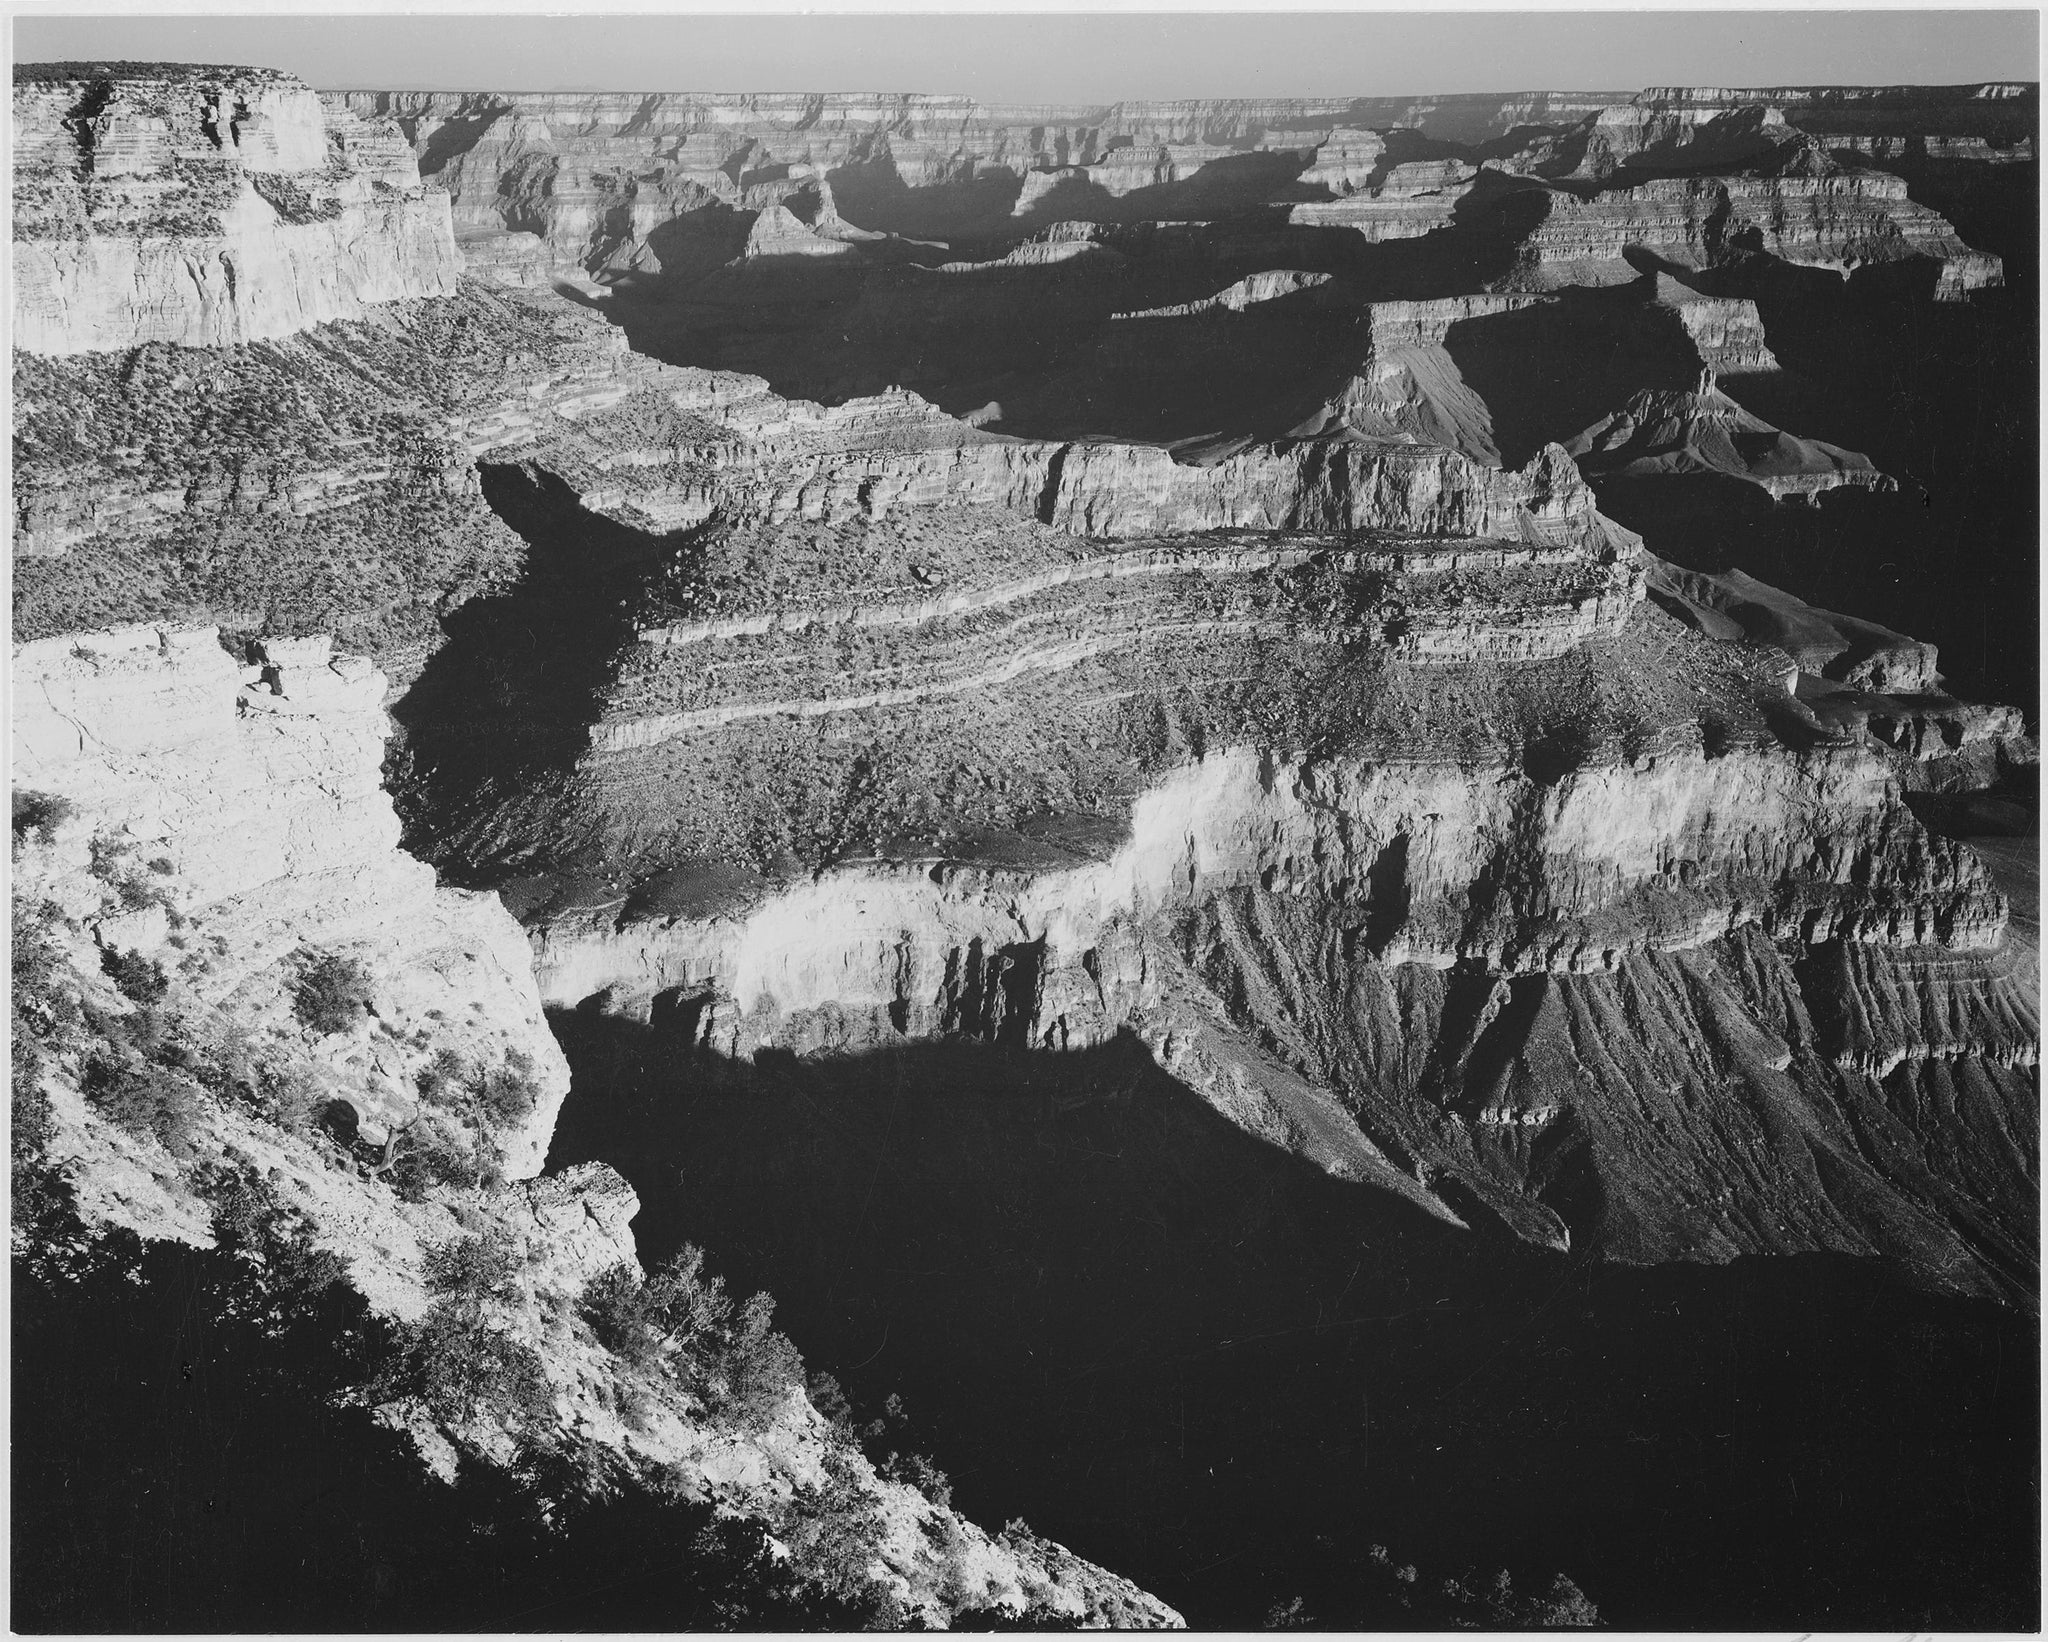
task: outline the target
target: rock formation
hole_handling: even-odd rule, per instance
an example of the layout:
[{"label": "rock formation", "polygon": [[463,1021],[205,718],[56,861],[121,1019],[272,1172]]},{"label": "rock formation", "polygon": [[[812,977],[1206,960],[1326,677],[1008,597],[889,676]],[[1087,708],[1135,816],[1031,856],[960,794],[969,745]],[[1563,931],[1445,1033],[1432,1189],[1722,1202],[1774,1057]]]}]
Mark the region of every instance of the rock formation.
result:
[{"label": "rock formation", "polygon": [[[1869,550],[1748,555],[1826,527],[1895,547],[1947,508],[1973,532],[2001,434],[1933,386],[1948,351],[2026,323],[1975,228],[2028,168],[2032,91],[1724,90],[1001,109],[950,97],[330,94],[268,72],[92,64],[17,69],[16,877],[81,999],[126,1019],[122,976],[164,976],[164,1006],[292,1068],[290,1110],[206,1107],[207,1146],[272,1170],[381,1311],[420,1314],[423,1252],[484,1218],[534,1256],[516,1327],[545,1359],[562,1421],[645,1475],[680,1465],[726,1509],[764,1520],[825,1474],[828,1422],[794,1389],[765,1430],[735,1435],[680,1394],[629,1433],[611,1354],[552,1315],[633,1249],[634,1191],[606,1168],[543,1174],[570,1077],[542,1009],[639,1034],[682,1067],[866,1054],[953,1039],[1041,1060],[1127,1041],[1232,1126],[1437,1230],[1639,1266],[1798,1253],[1882,1257],[1924,1288],[2024,1308],[2036,1303],[2038,936],[2022,862],[1959,840],[1960,816],[2029,811],[2036,725],[1978,691],[1991,607],[1867,608]],[[983,1532],[862,1460],[857,1487],[887,1522],[876,1570],[908,1619],[1037,1607],[1096,1624],[1172,1623],[1172,1609],[1046,1541]],[[188,1168],[86,1099],[83,1051],[47,1072],[63,1164],[90,1219],[192,1242],[211,1235]],[[469,1166],[478,1198],[396,1195],[381,1169],[422,1134]],[[510,1436],[391,1406],[435,1465],[506,1459]],[[1864,324],[1899,343],[1897,403],[1830,391]],[[366,978],[342,1025],[319,1030],[300,1000],[322,963]],[[2024,498],[1950,579],[2010,558]],[[502,1111],[445,1095],[451,1056]]]},{"label": "rock formation", "polygon": [[[826,1424],[797,1391],[764,1431],[736,1433],[679,1397],[624,1424],[614,1359],[551,1322],[606,1269],[635,1259],[633,1189],[601,1165],[538,1179],[569,1075],[541,1013],[527,945],[495,895],[436,886],[430,869],[398,849],[398,821],[379,783],[385,681],[364,657],[336,656],[324,637],[259,642],[251,665],[238,667],[213,629],[129,629],[22,646],[15,651],[15,790],[53,820],[15,856],[17,897],[36,904],[88,1002],[125,1011],[133,1005],[100,975],[103,953],[154,963],[172,974],[165,1000],[190,1028],[231,1034],[244,1056],[292,1056],[296,1102],[331,1123],[339,1106],[364,1141],[379,1146],[445,1122],[423,1074],[451,1053],[480,1071],[507,1064],[530,1089],[530,1105],[474,1134],[512,1183],[476,1209],[447,1197],[413,1202],[343,1168],[293,1128],[232,1104],[210,1107],[199,1150],[255,1168],[348,1264],[351,1280],[381,1311],[406,1319],[425,1311],[424,1251],[479,1232],[509,1239],[527,1269],[510,1332],[540,1347],[558,1419],[646,1475],[677,1466],[727,1509],[759,1515],[824,1475]],[[993,1539],[859,1462],[887,1531],[880,1559],[907,1612],[940,1619],[958,1606],[1037,1608],[1096,1623],[1171,1624],[1172,1610],[1055,1546]],[[205,1245],[213,1239],[209,1213],[178,1161],[97,1115],[61,1068],[48,1086],[65,1164],[85,1220]],[[351,1027],[324,1033],[293,1009],[293,953],[307,950],[350,958],[372,982]],[[487,1419],[444,1433],[417,1411],[395,1403],[383,1412],[413,1430],[428,1463],[447,1471],[508,1446]],[[955,1544],[942,1571],[933,1542]]]},{"label": "rock formation", "polygon": [[1890,484],[1861,454],[1786,435],[1743,409],[1715,386],[1713,372],[1705,371],[1697,390],[1690,393],[1641,392],[1621,411],[1590,428],[1565,447],[1582,469],[1638,477],[1657,474],[1718,473],[1755,483],[1779,500],[1789,495],[1808,497],[1842,485],[1882,486]]},{"label": "rock formation", "polygon": [[151,341],[201,348],[280,337],[398,298],[447,294],[461,273],[443,195],[422,188],[413,156],[393,130],[339,112],[330,120],[311,90],[290,76],[259,70],[208,71],[128,64],[16,67],[16,346],[51,355],[123,349]]},{"label": "rock formation", "polygon": [[[534,1069],[539,1097],[519,1127],[498,1137],[510,1178],[538,1174],[569,1075],[542,1025],[518,933],[492,897],[436,887],[430,870],[398,851],[398,822],[380,785],[385,681],[365,657],[334,655],[325,637],[262,640],[240,667],[211,630],[130,628],[24,645],[15,654],[15,787],[63,799],[103,824],[65,830],[46,859],[51,881],[33,886],[73,911],[99,947],[168,962],[197,999],[273,1030],[289,1030],[291,957],[302,949],[348,955],[378,978],[373,1007],[341,1041],[329,1036],[310,1046],[322,1078],[378,1138],[419,1118],[415,1078],[438,1047],[493,1065],[515,1055]],[[110,854],[147,882],[154,900],[138,910],[101,911]],[[188,922],[206,933],[173,939]]]},{"label": "rock formation", "polygon": [[[2015,153],[2031,105],[1986,86],[1981,97],[1932,109],[1914,94],[1654,90],[1571,113],[1575,99],[1443,100],[1435,104],[1262,102],[1011,109],[946,98],[595,97],[356,93],[337,101],[351,113],[398,122],[453,199],[457,234],[480,245],[507,231],[538,233],[555,268],[613,276],[703,272],[695,248],[725,215],[775,212],[825,197],[835,217],[875,232],[985,238],[1016,222],[1210,216],[1295,191],[1291,224],[1351,230],[1370,243],[1417,238],[1452,227],[1481,164],[1603,191],[1584,205],[1556,196],[1526,255],[1538,278],[1560,284],[1605,276],[1636,243],[1692,267],[1750,242],[1797,265],[1840,268],[1923,256],[1941,263],[1939,294],[1954,297],[1998,282],[1997,261],[1965,248],[1941,218],[1908,202],[1901,180],[1836,162],[1879,156],[1932,123],[1954,127],[1913,152],[1957,161]],[[1635,179],[1713,169],[1751,173],[1710,187],[1653,186]],[[781,228],[780,242],[817,239]]]}]

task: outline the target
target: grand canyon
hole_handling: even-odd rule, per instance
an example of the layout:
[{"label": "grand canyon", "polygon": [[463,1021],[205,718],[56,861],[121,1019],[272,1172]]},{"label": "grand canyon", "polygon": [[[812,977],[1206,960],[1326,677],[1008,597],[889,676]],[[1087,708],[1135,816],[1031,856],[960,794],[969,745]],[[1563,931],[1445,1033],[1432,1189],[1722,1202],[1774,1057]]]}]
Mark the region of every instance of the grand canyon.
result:
[{"label": "grand canyon", "polygon": [[1779,87],[1008,107],[947,95],[324,91],[265,67],[66,61],[14,68],[13,1064],[16,1629],[1568,1625],[2033,1629],[2038,1623],[2037,86]]}]

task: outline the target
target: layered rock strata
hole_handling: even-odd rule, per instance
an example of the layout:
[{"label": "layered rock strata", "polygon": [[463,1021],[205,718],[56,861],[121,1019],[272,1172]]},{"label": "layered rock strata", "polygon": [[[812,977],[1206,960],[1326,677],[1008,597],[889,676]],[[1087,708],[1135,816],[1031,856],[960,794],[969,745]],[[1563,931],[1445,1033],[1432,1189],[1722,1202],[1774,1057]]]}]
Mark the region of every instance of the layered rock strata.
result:
[{"label": "layered rock strata", "polygon": [[1830,159],[1813,138],[1778,147],[1769,162],[1741,176],[1661,179],[1580,196],[1552,188],[1542,194],[1543,221],[1526,237],[1517,278],[1535,288],[1628,282],[1640,274],[1644,257],[1683,270],[1705,269],[1740,253],[1761,252],[1793,266],[1831,270],[1845,277],[1858,269],[1923,261],[1936,265],[1935,298],[1953,301],[2004,281],[1999,258],[1970,249],[1940,215],[1910,199],[1905,180],[1884,172],[1844,168]]},{"label": "layered rock strata", "polygon": [[[324,638],[268,641],[250,667],[237,666],[211,630],[131,629],[19,647],[15,654],[15,791],[37,794],[39,829],[16,847],[16,883],[88,1005],[119,1015],[135,1006],[102,975],[101,952],[157,963],[171,975],[163,1004],[189,1033],[297,1066],[301,1101],[328,1123],[346,1105],[371,1145],[395,1142],[421,1120],[427,1071],[451,1054],[480,1068],[510,1060],[537,1086],[533,1109],[493,1133],[510,1186],[410,1199],[337,1157],[312,1131],[235,1101],[202,1101],[178,1156],[113,1124],[79,1094],[80,1067],[44,1062],[57,1166],[72,1180],[85,1219],[206,1246],[212,1225],[187,1164],[211,1159],[254,1172],[347,1263],[351,1280],[381,1313],[409,1320],[429,1306],[423,1263],[430,1249],[482,1234],[506,1241],[521,1277],[495,1307],[492,1327],[537,1351],[546,1373],[549,1420],[647,1479],[661,1474],[724,1511],[773,1519],[799,1489],[824,1485],[830,1448],[883,1530],[871,1574],[895,1593],[905,1615],[940,1624],[959,1606],[1052,1610],[1078,1623],[1144,1627],[1178,1622],[1171,1609],[1050,1542],[991,1537],[849,1453],[796,1387],[756,1430],[717,1421],[669,1379],[636,1382],[631,1424],[620,1362],[570,1319],[591,1280],[634,1255],[634,1191],[602,1164],[537,1178],[569,1077],[542,1015],[526,944],[495,896],[436,886],[431,870],[397,848],[398,822],[380,785],[383,680],[363,658],[335,656]],[[368,1007],[347,1030],[321,1033],[293,1011],[291,953],[304,947],[353,959],[371,980]],[[458,1464],[516,1459],[515,1439],[486,1412],[449,1427],[404,1398],[379,1408],[450,1481]]]},{"label": "layered rock strata", "polygon": [[[1876,1091],[1856,1078],[1961,1079],[1988,1122],[2023,1149],[2038,1031],[2021,952],[2004,943],[2004,902],[1971,855],[1923,834],[1902,805],[1899,766],[1870,739],[1830,738],[1803,755],[1768,743],[1713,754],[1679,736],[1633,757],[1583,756],[1560,774],[1535,764],[1360,755],[1311,758],[1234,745],[1155,783],[1133,805],[1128,839],[1109,854],[1024,870],[916,858],[856,865],[692,917],[558,912],[535,928],[541,985],[549,999],[687,1025],[688,1039],[720,1052],[847,1050],[946,1033],[1061,1049],[1136,1031],[1172,1072],[1242,1125],[1346,1177],[1398,1190],[1449,1218],[1485,1211],[1543,1243],[1578,1237],[1611,1257],[1653,1259],[1807,1247],[1885,1249],[1969,1290],[2025,1281],[2014,1210],[2027,1191],[2024,1169],[1958,1200],[1852,1137]],[[1632,1151],[1643,1087],[1683,1094],[1669,1168],[1698,1186],[1671,1200]],[[1828,1185],[1775,1180],[1776,1107],[1824,1126]],[[1985,1268],[1968,1250],[1987,1225],[2006,1249]],[[1723,1067],[1751,1081],[1729,1106]]]},{"label": "layered rock strata", "polygon": [[48,355],[121,349],[152,341],[208,347],[287,336],[323,321],[357,316],[376,303],[449,292],[461,272],[444,193],[422,188],[413,154],[395,132],[344,113],[330,126],[313,91],[291,77],[254,69],[218,71],[115,64],[16,70],[15,344]]},{"label": "layered rock strata", "polygon": [[[1343,542],[1225,548],[1154,548],[1077,561],[1017,582],[960,588],[915,605],[797,609],[641,630],[650,654],[628,663],[591,744],[597,752],[622,752],[755,717],[812,718],[986,692],[1026,675],[1060,673],[1112,652],[1184,647],[1226,634],[1380,650],[1392,658],[1427,664],[1555,658],[1625,623],[1642,592],[1642,573],[1631,563],[1590,565],[1569,552],[1475,539],[1448,550],[1433,540],[1393,540],[1362,548],[1355,536]],[[1370,603],[1333,613],[1306,605],[1278,574],[1314,565],[1323,575],[1376,577]],[[888,635],[870,667],[847,669],[844,653],[822,648],[835,627]],[[685,646],[723,642],[741,653],[700,675]],[[649,713],[679,696],[694,706]]]},{"label": "layered rock strata", "polygon": [[1593,476],[1641,477],[1716,474],[1758,485],[1778,501],[1790,496],[1808,499],[1843,485],[1885,490],[1895,485],[1858,452],[1786,434],[1741,407],[1717,388],[1712,371],[1706,371],[1694,392],[1643,391],[1613,415],[1587,429],[1565,446],[1583,472]]},{"label": "layered rock strata", "polygon": [[[484,245],[509,230],[537,234],[553,267],[614,275],[702,272],[681,228],[735,212],[777,222],[779,250],[838,256],[865,234],[990,239],[1045,220],[1206,217],[1282,200],[1297,227],[1350,229],[1370,244],[1421,238],[1455,226],[1481,166],[1608,190],[1584,210],[1556,202],[1529,255],[1550,282],[1617,260],[1626,245],[1691,248],[1721,215],[1763,236],[1761,247],[1800,265],[1844,267],[1925,255],[1942,263],[1941,295],[1957,297],[1999,282],[1997,261],[1965,248],[1942,219],[1907,199],[1901,180],[1862,169],[1839,177],[1823,151],[1884,153],[1910,138],[1946,159],[2020,152],[2032,104],[1984,86],[1977,96],[1820,90],[1651,90],[1636,98],[1542,95],[1527,98],[1126,104],[1094,109],[984,107],[964,98],[522,96],[350,93],[342,107],[398,121],[453,198],[458,231]],[[1708,170],[1737,172],[1725,190],[1701,199],[1632,179],[1688,176]]]}]

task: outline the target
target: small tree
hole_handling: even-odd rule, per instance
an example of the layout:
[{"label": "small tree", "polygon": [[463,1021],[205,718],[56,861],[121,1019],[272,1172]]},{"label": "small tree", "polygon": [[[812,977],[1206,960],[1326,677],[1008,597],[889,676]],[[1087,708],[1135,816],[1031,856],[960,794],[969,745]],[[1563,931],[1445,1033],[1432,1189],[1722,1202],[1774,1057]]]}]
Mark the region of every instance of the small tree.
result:
[{"label": "small tree", "polygon": [[371,976],[360,962],[341,954],[304,952],[300,953],[300,972],[293,989],[293,1012],[302,1023],[323,1036],[348,1030],[360,1020],[363,1012],[371,1007],[373,995]]},{"label": "small tree", "polygon": [[52,841],[57,828],[75,813],[75,804],[62,796],[17,789],[12,794],[12,814],[14,839],[17,847],[32,836],[46,844]]},{"label": "small tree", "polygon": [[776,1302],[766,1292],[757,1292],[742,1305],[723,1362],[728,1404],[748,1427],[766,1425],[785,1404],[791,1391],[804,1383],[804,1364],[796,1346],[771,1326]]},{"label": "small tree", "polygon": [[200,1098],[197,1088],[184,1076],[165,1067],[114,1053],[92,1055],[81,1070],[80,1087],[88,1102],[129,1133],[154,1137],[176,1157],[191,1156]]},{"label": "small tree", "polygon": [[553,1416],[553,1392],[537,1353],[492,1323],[492,1306],[505,1297],[519,1263],[507,1239],[481,1236],[466,1238],[430,1251],[423,1266],[426,1286],[437,1297],[424,1317],[403,1329],[394,1359],[378,1386],[385,1395],[416,1394],[442,1422],[453,1425],[479,1417],[499,1419],[530,1430]]},{"label": "small tree", "polygon": [[168,989],[168,980],[161,964],[136,951],[119,951],[109,948],[101,952],[101,967],[118,989],[133,1002],[147,1006],[161,1002]]}]

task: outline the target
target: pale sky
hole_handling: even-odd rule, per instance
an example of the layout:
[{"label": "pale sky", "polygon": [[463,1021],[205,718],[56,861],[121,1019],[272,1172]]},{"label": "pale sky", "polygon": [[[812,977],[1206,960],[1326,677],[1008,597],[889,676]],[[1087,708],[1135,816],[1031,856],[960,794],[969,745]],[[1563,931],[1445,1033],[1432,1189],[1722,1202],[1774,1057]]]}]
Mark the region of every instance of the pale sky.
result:
[{"label": "pale sky", "polygon": [[1106,102],[1122,98],[1386,95],[1533,89],[1633,91],[1647,85],[1943,84],[2038,77],[2039,11],[1278,12],[799,15],[463,15],[71,16],[17,11],[12,23],[15,61],[109,58],[252,64],[289,70],[324,88],[690,91],[920,91],[965,93],[988,101]]}]

